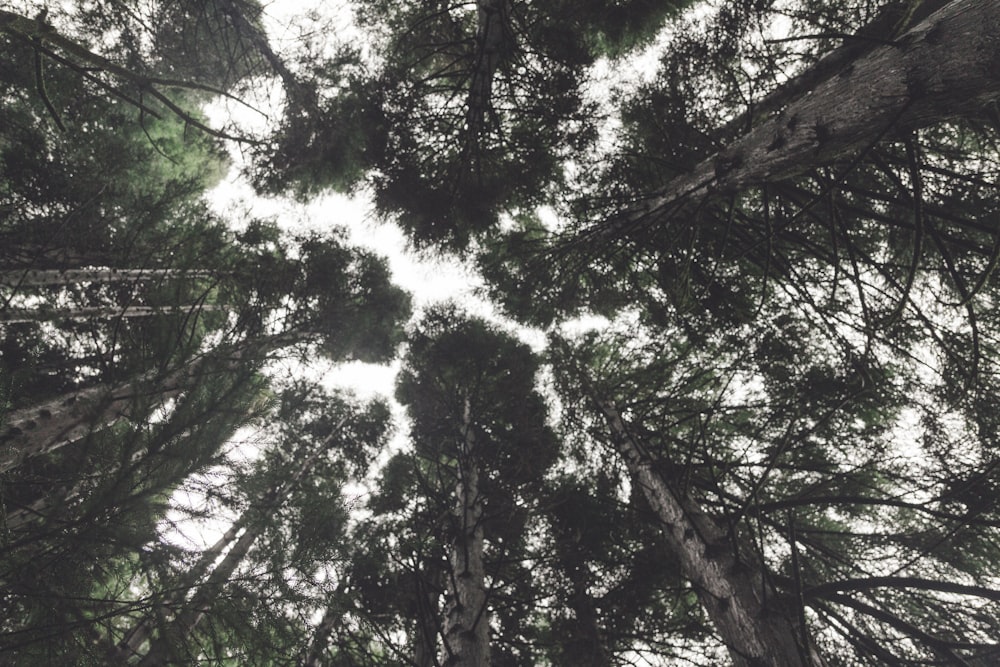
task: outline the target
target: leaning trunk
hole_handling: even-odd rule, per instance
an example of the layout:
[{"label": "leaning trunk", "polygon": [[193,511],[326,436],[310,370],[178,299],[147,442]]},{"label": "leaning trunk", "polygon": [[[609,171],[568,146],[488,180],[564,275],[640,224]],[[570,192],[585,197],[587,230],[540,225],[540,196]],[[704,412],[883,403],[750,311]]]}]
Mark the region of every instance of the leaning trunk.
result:
[{"label": "leaning trunk", "polygon": [[616,446],[626,463],[634,481],[641,489],[660,520],[667,544],[681,563],[682,573],[692,584],[702,605],[728,649],[736,667],[756,667],[762,665],[777,667],[818,667],[825,664],[809,638],[806,629],[784,608],[767,580],[765,567],[756,557],[735,550],[730,536],[702,511],[698,503],[667,483],[657,471],[641,445],[632,435],[613,402],[594,398],[608,423]]},{"label": "leaning trunk", "polygon": [[[628,213],[628,224],[659,224],[689,213],[707,197],[727,195],[761,183],[790,178],[877,143],[888,131],[914,130],[965,115],[975,114],[1000,96],[1000,4],[992,0],[954,0],[896,39],[893,45],[878,46],[785,107],[778,116],[752,129],[734,144],[696,166],[691,173],[668,182],[661,195]],[[613,226],[602,231],[604,235],[618,235]]]},{"label": "leaning trunk", "polygon": [[[179,582],[166,597],[157,603],[158,610],[162,613],[156,615],[162,616],[164,612],[179,604],[188,591],[202,578],[236,538],[243,525],[242,521],[236,521],[213,546],[203,552],[193,567],[186,572],[183,581]],[[138,656],[143,645],[149,641],[156,626],[156,619],[152,616],[148,616],[129,631],[119,643],[110,649],[108,657],[115,664],[124,663],[134,656]]]},{"label": "leaning trunk", "polygon": [[160,404],[181,394],[195,384],[200,373],[230,371],[254,355],[263,355],[269,351],[301,340],[304,334],[284,332],[260,340],[244,342],[235,349],[221,349],[203,355],[172,372],[159,376],[148,373],[113,387],[100,385],[75,392],[5,415],[0,433],[0,472],[9,471],[30,458],[49,453],[80,440],[92,432],[109,426],[123,418],[136,417],[137,412],[149,404],[144,400],[152,397]]},{"label": "leaning trunk", "polygon": [[137,663],[142,666],[156,666],[169,664],[177,657],[178,649],[203,621],[225,585],[244,559],[261,532],[259,528],[250,527],[246,530],[203,584],[201,584],[191,601],[185,605],[185,609],[164,630],[152,643],[148,653]]},{"label": "leaning trunk", "polygon": [[446,664],[455,667],[485,667],[490,664],[489,645],[489,621],[483,556],[484,536],[482,521],[483,508],[479,487],[479,474],[474,456],[474,438],[468,401],[466,401],[462,450],[458,458],[455,515],[457,523],[450,556],[451,568],[448,584],[449,598],[446,607],[443,628]]},{"label": "leaning trunk", "polygon": [[137,399],[144,394],[157,393],[159,400],[164,401],[178,395],[184,387],[175,373],[170,375],[152,393],[147,386],[150,378],[147,374],[113,387],[100,385],[75,392],[6,415],[0,441],[0,472],[9,471],[30,458],[52,452],[68,444],[81,440],[93,431],[106,427],[134,413]]}]

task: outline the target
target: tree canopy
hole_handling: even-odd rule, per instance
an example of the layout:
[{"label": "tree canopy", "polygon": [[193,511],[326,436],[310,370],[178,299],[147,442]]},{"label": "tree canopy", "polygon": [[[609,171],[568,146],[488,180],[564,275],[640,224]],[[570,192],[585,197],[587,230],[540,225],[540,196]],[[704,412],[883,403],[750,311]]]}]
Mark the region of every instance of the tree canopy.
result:
[{"label": "tree canopy", "polygon": [[[1000,662],[1000,365],[1000,6],[990,0],[630,0],[350,1],[290,17],[279,36],[274,8],[251,0],[116,2],[21,2],[0,11],[0,664],[473,666],[525,665],[982,666]],[[416,310],[381,252],[349,241],[362,219],[304,226],[256,206],[220,212],[212,188],[235,177],[272,200],[305,202],[336,192],[366,203],[372,216],[401,228],[413,253],[462,264],[483,278],[479,304],[431,303]],[[335,388],[320,371],[350,361],[396,368],[393,395],[367,401]]]}]

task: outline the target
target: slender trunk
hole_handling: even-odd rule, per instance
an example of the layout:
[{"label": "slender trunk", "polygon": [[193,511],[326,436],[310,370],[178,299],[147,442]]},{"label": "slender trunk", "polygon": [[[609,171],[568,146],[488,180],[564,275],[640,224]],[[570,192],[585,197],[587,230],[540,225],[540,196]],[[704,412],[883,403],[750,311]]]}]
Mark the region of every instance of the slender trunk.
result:
[{"label": "slender trunk", "polygon": [[[730,194],[759,183],[790,178],[878,142],[889,129],[913,130],[977,112],[1000,95],[1000,4],[992,0],[954,0],[894,41],[894,45],[879,46],[846,66],[839,74],[825,80],[785,107],[779,116],[752,129],[731,146],[699,164],[691,173],[668,182],[662,194],[629,213],[628,223],[657,224],[688,213],[708,197]],[[615,224],[602,232],[616,234]]]},{"label": "slender trunk", "polygon": [[474,436],[471,420],[469,403],[466,399],[462,449],[458,458],[458,475],[455,512],[458,524],[451,550],[451,570],[448,582],[448,598],[443,626],[445,650],[445,665],[452,667],[486,667],[490,664],[489,641],[489,620],[483,556],[484,536],[482,521],[483,508],[479,490],[479,473],[474,455]]},{"label": "slender trunk", "polygon": [[476,62],[474,63],[467,101],[467,129],[471,141],[484,130],[484,118],[487,111],[492,108],[493,84],[496,72],[505,49],[510,49],[509,0],[477,0]]},{"label": "slender trunk", "polygon": [[[212,548],[216,551],[200,558],[198,566],[184,578],[189,584],[179,589],[175,607],[182,607],[151,642],[149,651],[137,664],[145,666],[168,664],[180,647],[202,623],[233,574],[246,557],[254,543],[264,530],[259,519],[253,520],[248,509],[231,527],[225,536]],[[312,468],[320,456],[327,452],[336,435],[347,421],[345,417],[339,423],[330,437],[314,449],[292,474],[281,482],[274,485],[258,499],[254,512],[273,511]],[[140,637],[134,631],[118,646],[126,648],[132,653],[118,653],[119,660],[132,655],[150,638],[152,618],[146,618]],[[202,583],[196,585],[224,548],[242,528],[243,533]],[[183,599],[189,588],[196,588],[191,599],[185,603]]]},{"label": "slender trunk", "polygon": [[68,269],[74,267],[90,265],[106,265],[114,260],[109,254],[90,250],[81,250],[76,248],[59,246],[50,247],[40,244],[16,243],[11,234],[0,235],[0,241],[3,245],[3,254],[0,258],[0,266],[4,273],[26,273],[39,266],[46,267],[46,270]]},{"label": "slender trunk", "polygon": [[661,521],[667,545],[677,555],[684,576],[690,581],[737,667],[818,667],[825,664],[804,628],[783,607],[766,576],[766,569],[757,557],[737,552],[730,536],[703,511],[697,502],[670,485],[656,470],[640,443],[634,438],[613,402],[595,396],[594,399],[607,421],[617,449],[625,461],[634,481],[641,489]]},{"label": "slender trunk", "polygon": [[139,656],[141,648],[151,637],[156,625],[156,618],[164,616],[166,612],[178,606],[192,589],[205,575],[211,567],[234,541],[243,527],[242,516],[223,535],[214,545],[203,552],[193,567],[189,569],[175,587],[156,603],[158,613],[149,615],[127,633],[121,641],[110,649],[108,656],[113,664],[123,664],[134,656]]},{"label": "slender trunk", "polygon": [[198,278],[213,276],[215,272],[202,270],[168,269],[135,269],[91,268],[89,269],[32,269],[0,271],[0,287],[20,288],[24,287],[61,286],[82,283],[116,283],[145,281],[159,279]]},{"label": "slender trunk", "polygon": [[187,637],[197,629],[209,612],[213,604],[242,561],[246,558],[253,544],[263,531],[259,527],[249,526],[204,582],[199,585],[195,594],[185,607],[152,642],[149,651],[138,663],[142,667],[170,664],[177,656],[179,647],[184,644]]},{"label": "slender trunk", "polygon": [[245,17],[244,9],[252,7],[249,3],[239,3],[233,0],[219,0],[219,6],[230,20],[238,33],[243,37],[247,38],[260,55],[280,78],[287,94],[298,104],[307,104],[306,96],[307,90],[282,59],[275,53],[264,34]]},{"label": "slender trunk", "polygon": [[150,317],[160,315],[183,315],[206,312],[221,312],[231,310],[231,306],[215,304],[192,304],[190,305],[171,306],[81,307],[51,310],[43,309],[18,309],[0,310],[0,324],[16,324],[55,321],[86,321],[94,319],[112,319]]}]

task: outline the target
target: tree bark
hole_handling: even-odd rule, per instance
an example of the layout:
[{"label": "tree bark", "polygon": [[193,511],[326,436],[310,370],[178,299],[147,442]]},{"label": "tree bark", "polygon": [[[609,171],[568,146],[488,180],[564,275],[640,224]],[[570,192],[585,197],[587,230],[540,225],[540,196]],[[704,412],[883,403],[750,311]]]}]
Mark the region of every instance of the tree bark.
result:
[{"label": "tree bark", "polygon": [[203,270],[168,269],[131,269],[93,268],[91,269],[32,269],[0,271],[0,286],[12,288],[28,287],[59,286],[83,283],[113,283],[146,281],[157,279],[197,278],[211,276],[214,272]]},{"label": "tree bark", "polygon": [[340,618],[340,613],[330,606],[326,610],[321,620],[314,630],[311,642],[303,658],[299,663],[300,667],[322,667],[322,657],[328,641],[333,629],[337,624]]},{"label": "tree bark", "polygon": [[189,304],[191,305],[172,306],[80,307],[75,308],[50,310],[42,309],[20,309],[0,310],[0,324],[17,324],[65,320],[84,321],[95,319],[112,319],[149,317],[160,315],[191,314],[205,312],[218,312],[232,310],[231,306],[216,304]]},{"label": "tree bark", "polygon": [[156,392],[146,387],[152,376],[148,374],[113,387],[98,385],[7,414],[0,440],[0,472],[9,471],[30,458],[48,453],[82,439],[92,432],[106,427],[131,414],[138,396],[157,393],[162,401],[178,395],[184,388],[177,371],[167,376]]},{"label": "tree bark", "polygon": [[473,455],[475,443],[468,398],[465,407],[462,450],[458,459],[458,480],[456,486],[456,498],[455,513],[458,523],[451,551],[451,570],[448,582],[448,595],[443,626],[445,653],[444,664],[450,667],[488,667],[490,663],[489,638],[489,619],[485,581],[485,568],[483,559],[484,537],[482,522],[483,507],[479,489],[479,471]]},{"label": "tree bark", "polygon": [[786,616],[773,587],[768,583],[764,565],[748,553],[737,553],[730,536],[716,525],[694,500],[683,495],[657,472],[641,444],[634,438],[613,402],[594,396],[595,401],[606,419],[614,441],[633,478],[660,519],[668,547],[673,550],[681,564],[683,574],[691,583],[737,667],[822,667],[825,663],[802,626],[792,616]]},{"label": "tree bark", "polygon": [[728,136],[745,132],[769,115],[780,111],[797,98],[848,67],[854,61],[866,55],[878,46],[892,43],[895,38],[909,30],[952,0],[898,0],[883,7],[875,18],[854,35],[845,35],[843,44],[826,54],[812,66],[787,80],[769,94],[751,104],[747,111],[726,124],[717,136]]},{"label": "tree bark", "polygon": [[174,371],[161,375],[146,373],[113,387],[101,384],[6,414],[0,434],[0,472],[11,470],[30,458],[49,453],[80,440],[92,432],[110,426],[122,418],[132,416],[136,406],[136,397],[154,397],[160,402],[179,396],[191,385],[210,362],[221,361],[219,372],[233,369],[254,355],[263,355],[284,345],[293,344],[307,337],[307,332],[288,332],[245,342],[233,348],[216,350],[195,358]]},{"label": "tree bark", "polygon": [[[624,224],[657,225],[687,214],[707,198],[731,194],[756,184],[789,178],[877,143],[889,130],[910,131],[976,112],[1000,96],[1000,4],[992,0],[954,0],[895,40],[893,45],[878,46],[791,103],[777,116],[751,130],[731,146],[699,164],[691,173],[668,182],[660,195],[627,213]],[[614,223],[602,232],[616,235]]]},{"label": "tree bark", "polygon": [[[228,546],[233,543],[243,526],[242,522],[238,519],[214,545],[203,552],[196,563],[164,598],[156,604],[161,613],[179,604],[187,594],[208,571],[211,567],[222,555]],[[115,664],[125,664],[131,657],[141,655],[140,651],[143,645],[149,640],[157,624],[153,615],[149,615],[128,632],[121,641],[109,650],[108,657]]]}]

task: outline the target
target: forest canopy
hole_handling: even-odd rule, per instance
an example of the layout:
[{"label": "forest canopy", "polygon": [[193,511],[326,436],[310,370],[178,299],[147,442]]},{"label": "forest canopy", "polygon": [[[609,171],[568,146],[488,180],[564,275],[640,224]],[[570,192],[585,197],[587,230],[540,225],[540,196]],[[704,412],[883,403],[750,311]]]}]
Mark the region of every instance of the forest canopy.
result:
[{"label": "forest canopy", "polygon": [[[293,10],[252,0],[13,0],[0,8],[0,665],[560,666],[705,665],[824,667],[958,665],[1000,664],[1000,191],[1000,5],[990,0],[469,0],[349,0]],[[233,177],[267,200],[310,202],[337,192],[365,205],[372,219],[402,229],[412,254],[461,265],[480,280],[480,306],[430,299],[392,273],[388,249],[351,242],[363,219],[300,226],[250,200],[242,210],[221,210],[215,186]],[[393,394],[365,400],[315,371],[354,361],[397,369]]]}]

